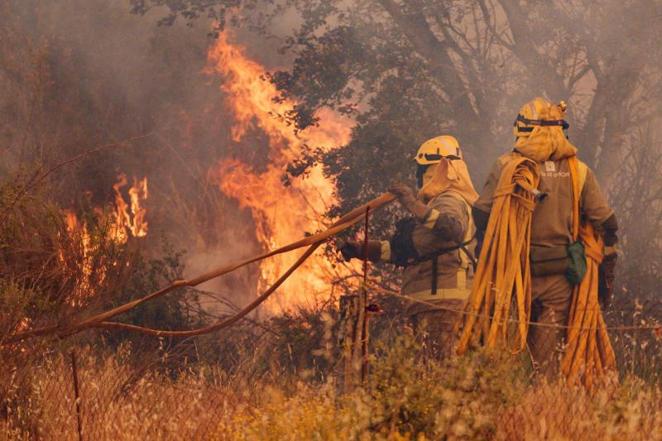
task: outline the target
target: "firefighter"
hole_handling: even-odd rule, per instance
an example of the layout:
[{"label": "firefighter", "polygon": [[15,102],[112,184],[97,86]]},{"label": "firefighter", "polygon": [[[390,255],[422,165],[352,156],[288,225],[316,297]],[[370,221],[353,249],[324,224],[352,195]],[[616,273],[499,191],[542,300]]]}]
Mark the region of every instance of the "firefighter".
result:
[{"label": "firefighter", "polygon": [[[557,370],[564,329],[555,325],[567,325],[573,285],[578,284],[576,262],[571,254],[578,246],[572,242],[572,181],[569,169],[568,159],[576,155],[577,150],[569,141],[566,134],[569,125],[564,119],[566,103],[555,105],[542,98],[537,98],[522,107],[514,123],[515,147],[513,151],[498,158],[489,175],[478,199],[473,206],[473,215],[479,235],[486,229],[496,187],[504,165],[514,157],[521,155],[537,162],[540,175],[539,190],[547,194],[546,198],[536,204],[532,216],[530,259],[532,276],[532,320],[547,326],[531,326],[528,336],[528,344],[535,368],[548,375],[554,374]],[[610,301],[617,255],[615,251],[618,225],[613,211],[608,204],[593,172],[579,160],[580,215],[584,220],[592,223],[601,233],[605,242],[604,259],[600,269],[600,285],[599,298],[603,307],[607,307]]]},{"label": "firefighter", "polygon": [[[404,183],[396,182],[389,189],[397,198],[401,206],[411,215],[397,222],[394,236],[389,240],[374,240],[367,243],[367,257],[369,261],[391,263],[403,268],[401,294],[412,299],[407,311],[412,326],[419,336],[423,336],[423,343],[428,351],[435,356],[444,357],[450,353],[452,345],[452,330],[470,290],[469,275],[475,262],[472,241],[475,230],[471,216],[471,206],[478,196],[474,188],[458,142],[454,137],[446,135],[432,138],[421,145],[415,157],[417,165],[417,192]],[[345,260],[362,257],[364,243],[357,241],[348,241],[341,246],[340,250]]]}]

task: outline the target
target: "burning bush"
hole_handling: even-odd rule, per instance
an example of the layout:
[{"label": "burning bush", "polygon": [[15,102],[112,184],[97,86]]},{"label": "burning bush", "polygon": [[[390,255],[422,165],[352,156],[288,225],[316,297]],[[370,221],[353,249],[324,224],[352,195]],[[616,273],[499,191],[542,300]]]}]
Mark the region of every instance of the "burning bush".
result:
[{"label": "burning bush", "polygon": [[[121,205],[118,200],[124,201],[116,187],[116,205],[107,207],[83,208],[76,213],[59,208],[43,193],[29,196],[19,195],[21,186],[7,181],[0,185],[0,210],[3,220],[0,224],[0,300],[2,337],[54,323],[66,324],[98,310],[106,309],[158,288],[171,281],[182,277],[181,254],[165,246],[157,257],[147,257],[144,250],[137,241],[146,234],[146,224],[138,225],[137,220],[144,215],[135,205]],[[182,329],[199,323],[199,312],[196,306],[197,298],[193,293],[178,292],[134,310],[123,319],[139,324]],[[136,336],[116,332],[110,340],[120,342]]]},{"label": "burning bush", "polygon": [[[65,213],[42,194],[33,195],[29,197],[17,197],[16,192],[21,188],[4,182],[0,188],[0,209],[3,219],[0,226],[0,279],[3,283],[3,305],[8,308],[7,323],[2,324],[3,330],[14,331],[19,327],[25,328],[55,320],[66,320],[83,305],[87,305],[92,299],[92,287],[104,287],[104,270],[109,262],[121,261],[120,250],[113,241],[107,238],[101,225],[89,229],[83,234],[79,231],[73,231],[67,226]],[[4,302],[15,296],[19,300],[12,305]],[[20,295],[12,295],[20,290]]]}]

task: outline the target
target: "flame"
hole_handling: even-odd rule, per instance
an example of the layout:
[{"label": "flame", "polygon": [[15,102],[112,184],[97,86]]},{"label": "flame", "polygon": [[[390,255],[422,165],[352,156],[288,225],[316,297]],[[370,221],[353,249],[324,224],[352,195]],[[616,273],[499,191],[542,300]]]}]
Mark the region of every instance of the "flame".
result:
[{"label": "flame", "polygon": [[[129,197],[127,202],[122,194],[122,190],[128,183],[126,176],[122,173],[118,178],[117,183],[113,185],[114,195],[114,205],[109,220],[103,210],[95,208],[98,223],[103,225],[109,223],[109,239],[113,242],[121,245],[126,243],[130,237],[142,238],[147,235],[148,225],[145,218],[147,211],[143,205],[148,196],[147,177],[140,180],[133,178],[133,184],[127,191]],[[103,260],[106,256],[96,256],[100,246],[98,242],[93,241],[87,223],[81,222],[75,213],[69,210],[64,210],[64,221],[69,238],[73,240],[73,244],[78,244],[78,259],[74,269],[77,282],[69,299],[69,304],[73,306],[81,306],[92,293],[94,286],[102,284],[105,279],[108,267],[117,262],[97,262],[97,258]],[[67,264],[67,256],[62,248],[59,253],[59,258],[63,264]]]},{"label": "flame", "polygon": [[[267,170],[258,172],[250,165],[235,159],[222,160],[213,174],[217,179],[222,191],[239,202],[240,207],[250,209],[256,226],[256,237],[265,248],[270,249],[292,242],[323,227],[323,215],[335,200],[335,182],[324,175],[320,165],[313,166],[305,178],[293,180],[288,186],[282,180],[286,167],[291,161],[300,158],[307,144],[327,151],[349,143],[353,122],[326,108],[318,111],[319,124],[298,133],[282,117],[297,104],[291,100],[277,100],[279,93],[273,84],[265,80],[265,68],[247,57],[242,47],[228,43],[227,34],[222,34],[209,52],[210,71],[221,75],[225,80],[221,87],[227,96],[236,120],[231,132],[233,141],[240,142],[251,128],[258,128],[267,136],[269,145]],[[327,259],[317,252],[288,279],[280,291],[278,304],[270,303],[267,307],[276,311],[309,301],[317,294],[328,294],[337,271]],[[296,255],[290,253],[263,261],[260,267],[261,277],[258,287],[259,291],[273,282],[297,259]]]},{"label": "flame", "polygon": [[126,202],[120,190],[128,184],[126,175],[122,174],[118,178],[118,182],[112,186],[115,193],[115,205],[114,222],[111,227],[111,236],[119,243],[126,243],[129,237],[143,237],[147,235],[148,224],[145,219],[146,209],[142,206],[142,202],[147,199],[148,195],[147,177],[140,180],[134,178],[133,185],[128,189],[129,203]]},{"label": "flame", "polygon": [[[75,244],[79,244],[79,258],[74,261],[76,262],[74,275],[76,282],[73,291],[69,296],[68,303],[72,306],[82,306],[85,300],[91,294],[92,280],[94,273],[94,253],[98,249],[98,245],[93,245],[91,239],[87,225],[84,223],[79,222],[78,218],[74,212],[65,209],[65,224],[69,237]],[[96,276],[99,283],[102,283],[105,278],[106,272],[104,267],[101,267]],[[59,256],[61,261],[66,264],[67,258],[63,250],[60,250]]]},{"label": "flame", "polygon": [[79,223],[78,218],[74,212],[68,210],[64,210],[65,218],[65,224],[68,232],[72,233],[73,232],[78,230],[79,228]]}]

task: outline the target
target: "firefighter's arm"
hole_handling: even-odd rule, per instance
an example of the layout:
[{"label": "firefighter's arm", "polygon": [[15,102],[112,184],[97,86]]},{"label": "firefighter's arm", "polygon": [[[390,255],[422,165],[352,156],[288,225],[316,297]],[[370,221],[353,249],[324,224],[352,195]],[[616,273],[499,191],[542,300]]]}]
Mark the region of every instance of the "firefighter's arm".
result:
[{"label": "firefighter's arm", "polygon": [[609,205],[605,196],[591,168],[587,169],[585,181],[582,190],[580,199],[581,201],[581,209],[583,216],[597,228],[603,231],[605,242],[612,242],[606,245],[611,246],[615,245],[617,241],[616,233],[618,226],[613,210]]},{"label": "firefighter's arm", "polygon": [[617,217],[613,214],[600,225],[602,232],[605,245],[604,256],[599,268],[599,284],[598,295],[601,306],[605,309],[609,307],[613,297],[614,285],[618,256],[616,245],[618,241],[617,233],[618,229]]},{"label": "firefighter's arm", "polygon": [[607,201],[593,172],[588,168],[586,179],[582,191],[581,198],[582,212],[586,219],[592,223],[602,234],[605,246],[603,260],[599,268],[599,299],[603,308],[607,308],[610,304],[613,296],[614,284],[617,262],[618,258],[617,249],[618,238],[617,233],[619,228],[616,216]]},{"label": "firefighter's arm", "polygon": [[474,206],[472,209],[472,214],[474,222],[478,231],[484,232],[486,230],[489,219],[490,214]]},{"label": "firefighter's arm", "polygon": [[436,236],[450,242],[461,243],[469,226],[469,215],[466,204],[463,200],[456,196],[447,193],[443,193],[429,202],[429,212],[426,217],[422,222],[423,226],[435,232]]},{"label": "firefighter's arm", "polygon": [[399,183],[394,183],[388,190],[395,195],[402,206],[415,216],[417,220],[426,227],[436,232],[440,236],[450,241],[459,242],[463,239],[468,223],[468,216],[463,202],[453,196],[443,194],[436,197],[427,205],[421,201],[417,199],[413,190],[405,184]]},{"label": "firefighter's arm", "polygon": [[480,255],[484,238],[485,231],[487,228],[493,201],[493,195],[496,189],[503,165],[501,160],[497,160],[490,171],[478,198],[474,203],[472,207],[472,215],[474,223],[476,227],[476,237],[477,241],[476,248],[476,256]]},{"label": "firefighter's arm", "polygon": [[390,245],[389,241],[370,240],[366,243],[361,241],[349,240],[339,244],[338,249],[345,261],[349,261],[354,258],[357,258],[363,260],[367,255],[367,260],[374,262],[385,261],[390,261],[391,256]]},{"label": "firefighter's arm", "polygon": [[412,188],[405,184],[400,182],[395,182],[389,187],[388,191],[397,197],[399,203],[419,220],[423,221],[428,217],[430,210],[426,204],[416,198],[416,195]]},{"label": "firefighter's arm", "polygon": [[495,162],[490,171],[478,198],[474,203],[472,209],[473,220],[479,233],[483,232],[486,230],[493,202],[493,195],[496,190],[503,166],[501,158]]}]

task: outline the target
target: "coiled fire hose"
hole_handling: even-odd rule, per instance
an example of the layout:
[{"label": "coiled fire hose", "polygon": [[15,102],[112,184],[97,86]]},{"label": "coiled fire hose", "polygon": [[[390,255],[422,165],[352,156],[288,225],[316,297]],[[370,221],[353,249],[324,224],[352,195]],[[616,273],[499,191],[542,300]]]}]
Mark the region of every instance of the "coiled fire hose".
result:
[{"label": "coiled fire hose", "polygon": [[580,284],[574,287],[566,337],[566,345],[563,357],[561,361],[561,371],[569,383],[573,384],[582,383],[590,390],[597,381],[607,378],[605,374],[616,370],[616,358],[607,331],[607,327],[598,300],[598,278],[599,266],[603,258],[604,244],[601,235],[597,233],[589,222],[580,223],[579,202],[581,190],[578,177],[579,173],[578,169],[579,164],[575,156],[569,159],[570,171],[573,183],[573,239],[580,238],[585,248],[587,271]]},{"label": "coiled fire hose", "polygon": [[[462,332],[457,345],[457,352],[462,355],[472,346],[482,345],[489,350],[506,348],[513,353],[522,352],[526,347],[530,319],[532,286],[529,255],[532,217],[539,180],[537,163],[523,157],[518,157],[505,164],[494,197],[494,202],[469,300],[466,305]],[[615,356],[607,332],[606,326],[598,301],[598,267],[602,259],[603,241],[588,222],[580,225],[579,200],[581,191],[579,181],[578,162],[575,156],[569,159],[573,191],[573,238],[582,240],[587,258],[587,271],[583,279],[573,290],[566,337],[566,345],[561,364],[561,371],[570,384],[582,383],[589,389],[594,385],[596,379],[615,369]],[[514,314],[517,325],[512,342],[513,330],[509,327]],[[514,302],[516,310],[511,311]]]},{"label": "coiled fire hose", "polygon": [[[140,298],[72,324],[58,324],[31,330],[12,335],[0,341],[1,345],[14,343],[37,336],[56,335],[62,337],[69,336],[91,328],[123,329],[161,337],[189,337],[213,332],[230,326],[240,320],[262,303],[322,244],[328,239],[351,227],[363,219],[367,210],[371,212],[392,202],[396,197],[390,193],[385,193],[339,218],[329,229],[276,249],[238,262],[223,266],[204,274],[189,280],[179,280],[166,287]],[[254,263],[272,256],[301,248],[309,246],[301,257],[269,288],[248,305],[234,315],[218,322],[198,329],[177,331],[148,328],[124,323],[107,321],[112,318],[128,311],[146,302],[166,294],[180,287],[193,287],[215,278],[229,273],[249,264]]]},{"label": "coiled fire hose", "polygon": [[[531,274],[529,262],[530,239],[532,214],[535,206],[535,194],[530,190],[538,187],[539,177],[536,163],[524,157],[518,157],[506,164],[501,174],[494,197],[494,201],[474,279],[471,294],[467,303],[463,329],[458,344],[457,351],[461,354],[467,351],[471,343],[477,344],[481,340],[488,350],[508,346],[513,353],[525,350],[531,309]],[[515,342],[508,342],[509,325],[514,295],[516,306],[517,333]]]}]

